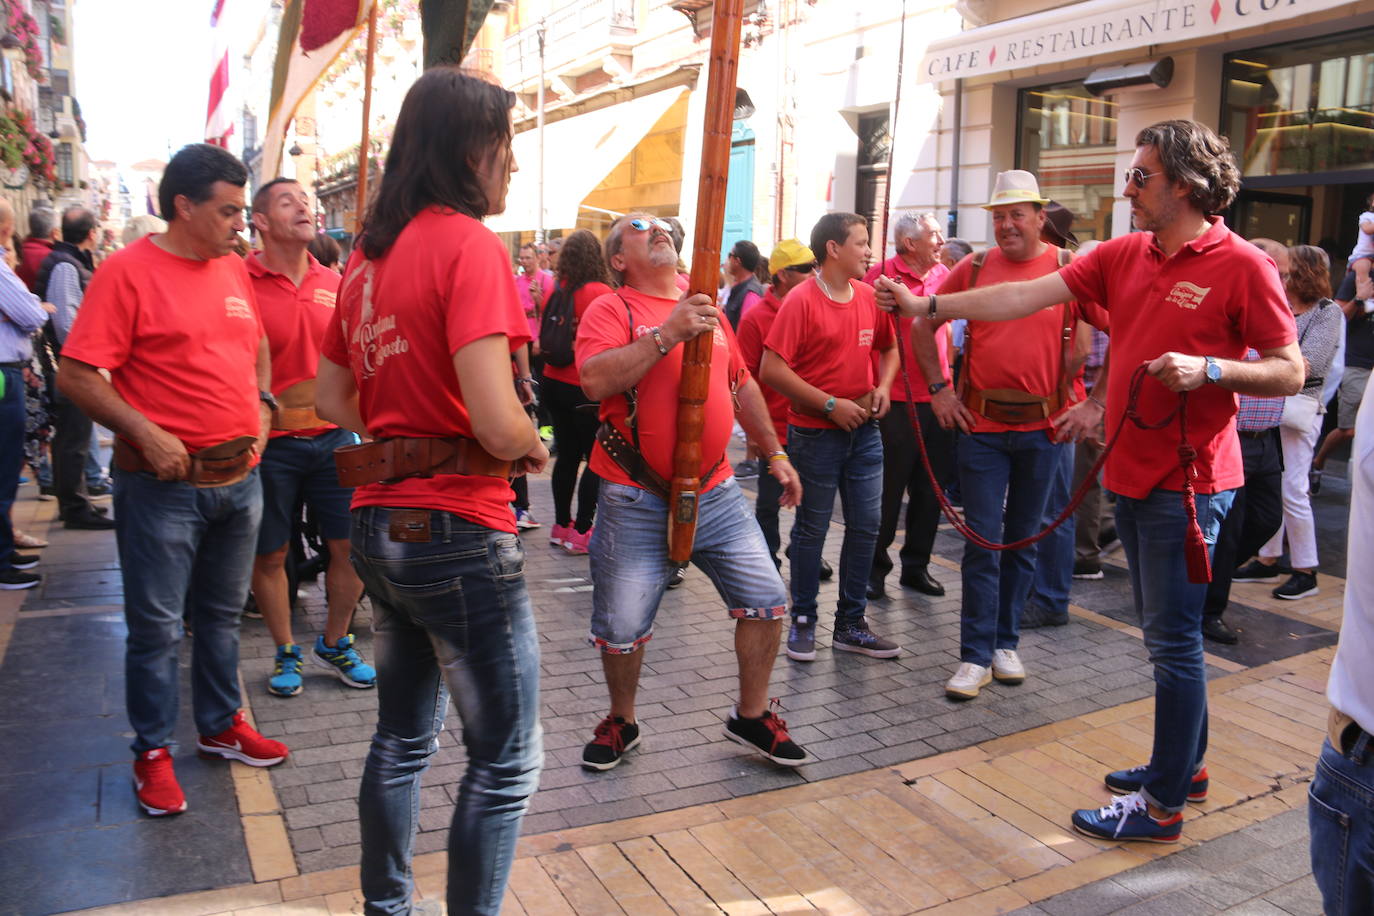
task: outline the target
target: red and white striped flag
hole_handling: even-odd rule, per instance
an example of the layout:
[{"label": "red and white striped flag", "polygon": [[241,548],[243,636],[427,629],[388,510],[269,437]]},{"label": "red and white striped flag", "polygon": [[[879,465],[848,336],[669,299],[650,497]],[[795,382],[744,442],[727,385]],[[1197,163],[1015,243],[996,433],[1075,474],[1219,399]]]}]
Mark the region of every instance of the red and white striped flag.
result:
[{"label": "red and white striped flag", "polygon": [[229,138],[234,129],[234,117],[228,97],[230,80],[230,68],[227,29],[222,26],[224,8],[226,0],[215,0],[211,16],[211,26],[213,39],[212,68],[209,91],[206,128],[205,132],[206,142],[227,148]]}]

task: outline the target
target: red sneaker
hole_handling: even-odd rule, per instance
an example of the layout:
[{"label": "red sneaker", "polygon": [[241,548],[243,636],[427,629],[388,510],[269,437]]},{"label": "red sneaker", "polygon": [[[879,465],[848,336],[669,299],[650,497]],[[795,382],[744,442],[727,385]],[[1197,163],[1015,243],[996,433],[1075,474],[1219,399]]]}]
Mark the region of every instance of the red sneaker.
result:
[{"label": "red sneaker", "polygon": [[172,758],[166,747],[152,749],[136,756],[133,769],[133,779],[138,804],[151,816],[161,816],[179,814],[187,809],[186,799],[175,777]]},{"label": "red sneaker", "polygon": [[216,756],[240,761],[251,766],[262,767],[272,766],[286,760],[290,750],[283,743],[264,737],[244,721],[243,711],[236,712],[230,727],[218,735],[210,737],[199,736],[197,746],[203,757]]}]

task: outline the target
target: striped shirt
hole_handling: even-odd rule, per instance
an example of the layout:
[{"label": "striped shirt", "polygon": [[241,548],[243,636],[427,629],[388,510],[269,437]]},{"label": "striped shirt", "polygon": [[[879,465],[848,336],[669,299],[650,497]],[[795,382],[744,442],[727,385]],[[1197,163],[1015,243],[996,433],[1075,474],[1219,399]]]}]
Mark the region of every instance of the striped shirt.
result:
[{"label": "striped shirt", "polygon": [[[1284,397],[1265,398],[1240,394],[1236,422],[1237,429],[1241,431],[1261,431],[1277,427],[1281,420],[1284,404]],[[1246,361],[1256,361],[1261,358],[1257,351],[1250,349],[1245,356]]]},{"label": "striped shirt", "polygon": [[[26,362],[32,358],[31,334],[42,327],[48,316],[37,298],[7,264],[0,263],[0,363]],[[0,261],[7,251],[0,245]]]}]

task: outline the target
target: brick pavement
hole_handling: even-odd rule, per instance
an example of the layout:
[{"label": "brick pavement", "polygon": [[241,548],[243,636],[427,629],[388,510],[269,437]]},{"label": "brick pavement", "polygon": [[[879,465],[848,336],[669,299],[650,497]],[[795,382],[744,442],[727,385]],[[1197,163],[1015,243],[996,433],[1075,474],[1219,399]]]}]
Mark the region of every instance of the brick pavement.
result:
[{"label": "brick pavement", "polygon": [[[789,723],[820,760],[798,772],[779,772],[719,735],[735,687],[729,625],[705,576],[694,570],[683,588],[668,596],[646,665],[641,711],[645,719],[645,747],[610,774],[588,774],[576,766],[581,746],[606,706],[595,653],[583,641],[590,600],[585,561],[549,549],[546,528],[527,535],[529,581],[542,631],[547,769],[526,827],[528,837],[556,836],[738,804],[765,790],[813,791],[908,763],[1008,740],[1146,697],[1151,689],[1137,630],[1113,616],[1125,576],[1110,572],[1105,591],[1075,583],[1075,621],[1069,628],[1024,634],[1022,650],[1032,677],[1022,687],[993,686],[981,700],[961,705],[944,700],[939,687],[957,660],[959,543],[942,534],[935,572],[951,595],[935,602],[889,584],[895,599],[870,611],[875,628],[900,640],[909,651],[890,662],[822,651],[810,666],[779,659],[774,681]],[[264,732],[286,738],[295,751],[292,762],[273,771],[205,769],[196,819],[213,828],[213,817],[235,814],[222,808],[223,790],[236,793],[244,828],[228,832],[230,852],[208,843],[197,867],[138,876],[109,855],[57,868],[62,876],[118,875],[88,897],[72,896],[68,907],[234,885],[236,906],[283,899],[274,882],[298,880],[297,890],[315,887],[311,874],[343,893],[356,885],[357,854],[354,797],[373,717],[372,696],[308,671],[306,693],[292,701],[268,697],[264,688],[271,651],[261,623],[245,624],[242,671],[253,713]],[[0,654],[9,645],[41,648],[47,635],[89,620],[103,635],[83,651],[105,657],[103,714],[116,739],[99,759],[55,758],[79,777],[92,765],[114,773],[103,794],[97,784],[90,807],[122,812],[125,726],[120,715],[120,594],[109,534],[53,530],[42,568],[48,575],[42,591],[8,595],[0,611]],[[424,788],[427,811],[416,849],[424,857],[440,847],[463,757],[451,729]],[[73,848],[75,828],[84,844],[103,827],[41,820],[0,834],[27,849],[39,838],[52,849]],[[1325,531],[1344,522],[1343,482],[1329,478],[1318,509]],[[297,635],[304,641],[323,620],[322,596],[307,589]],[[28,491],[15,510],[22,523],[42,533],[52,504],[34,504]],[[155,832],[167,840],[165,822],[130,821],[131,849]],[[36,770],[10,775],[0,772],[0,798],[7,814],[24,814],[5,793]],[[532,486],[536,512],[549,522],[547,483]],[[1213,656],[1213,676],[1228,676],[1246,664]],[[1304,616],[1302,607],[1275,607],[1271,611],[1330,622],[1329,603],[1317,614]],[[355,625],[364,647],[370,642],[365,611]],[[0,673],[18,672],[13,655],[0,658]],[[828,558],[836,563],[840,528],[830,538]],[[22,912],[53,912],[34,898]],[[1341,584],[1323,575],[1324,598]],[[1262,596],[1240,593],[1237,599],[1263,606]],[[64,721],[44,725],[57,741]],[[834,600],[833,585],[822,592],[822,607]],[[250,864],[255,885],[239,883]],[[1281,621],[1266,607],[1254,612]]]}]

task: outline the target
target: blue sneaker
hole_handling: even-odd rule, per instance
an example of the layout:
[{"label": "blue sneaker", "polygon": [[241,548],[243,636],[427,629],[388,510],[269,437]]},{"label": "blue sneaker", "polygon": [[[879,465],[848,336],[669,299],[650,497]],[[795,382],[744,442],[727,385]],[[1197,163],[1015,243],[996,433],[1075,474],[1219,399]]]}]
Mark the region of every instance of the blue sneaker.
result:
[{"label": "blue sneaker", "polygon": [[302,653],[300,647],[294,644],[286,644],[278,647],[275,658],[274,674],[269,678],[268,691],[274,695],[284,697],[295,696],[301,692],[303,684],[301,673],[302,665]]},{"label": "blue sneaker", "polygon": [[333,648],[327,645],[322,635],[317,638],[312,657],[316,665],[329,671],[341,680],[346,686],[362,689],[375,687],[376,675],[375,669],[365,663],[354,646],[355,638],[353,634],[346,634]]},{"label": "blue sneaker", "polygon": [[1079,832],[1097,839],[1141,841],[1159,843],[1175,843],[1181,838],[1182,813],[1178,812],[1160,821],[1149,815],[1147,803],[1141,794],[1137,792],[1113,797],[1111,804],[1097,809],[1079,809],[1072,816],[1072,826]]},{"label": "blue sneaker", "polygon": [[[1141,789],[1149,765],[1140,765],[1127,769],[1108,773],[1104,779],[1105,785],[1117,792],[1128,793],[1137,792]],[[1192,778],[1186,800],[1193,803],[1201,803],[1206,801],[1209,785],[1209,778],[1205,765],[1196,772]]]}]

